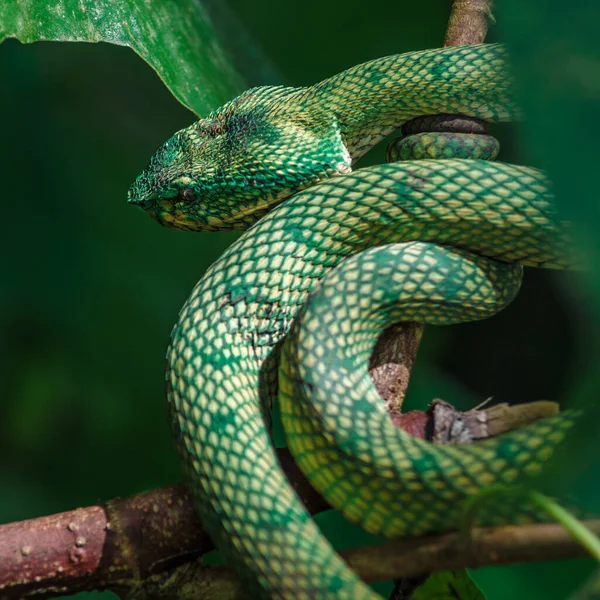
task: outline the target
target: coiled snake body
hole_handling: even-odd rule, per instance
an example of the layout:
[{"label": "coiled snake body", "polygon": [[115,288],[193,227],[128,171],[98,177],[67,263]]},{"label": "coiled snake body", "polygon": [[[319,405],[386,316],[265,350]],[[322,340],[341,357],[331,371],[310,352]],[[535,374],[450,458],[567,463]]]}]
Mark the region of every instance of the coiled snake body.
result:
[{"label": "coiled snake body", "polygon": [[[380,59],[358,66],[309,88],[254,88],[171,138],[156,154],[130,190],[130,199],[168,227],[192,230],[246,228],[264,215],[205,273],[181,311],[168,350],[167,388],[175,434],[202,520],[219,548],[258,594],[274,598],[375,598],[375,594],[352,573],[316,527],[281,470],[268,432],[272,399],[278,393],[289,447],[308,478],[333,506],[370,531],[387,536],[412,535],[456,529],[465,501],[489,486],[509,484],[536,475],[573,420],[567,417],[545,419],[499,437],[467,446],[437,446],[411,437],[391,423],[366,370],[374,343],[384,327],[400,320],[446,325],[490,316],[505,306],[519,289],[522,265],[562,268],[570,263],[565,227],[555,212],[545,176],[534,169],[478,160],[413,160],[352,171],[353,162],[404,122],[420,115],[457,114],[501,122],[515,117],[502,47],[484,45],[425,51]],[[482,509],[481,522],[493,524],[535,517],[533,506],[500,508],[496,503],[493,511]]]}]

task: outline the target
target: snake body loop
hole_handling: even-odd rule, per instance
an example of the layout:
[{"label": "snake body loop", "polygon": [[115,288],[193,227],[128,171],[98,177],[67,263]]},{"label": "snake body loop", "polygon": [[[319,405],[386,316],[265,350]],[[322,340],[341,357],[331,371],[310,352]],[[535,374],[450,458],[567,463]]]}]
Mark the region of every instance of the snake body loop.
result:
[{"label": "snake body loop", "polygon": [[[464,503],[489,486],[508,485],[534,477],[573,422],[569,415],[543,420],[500,437],[467,446],[441,447],[417,440],[392,425],[367,373],[370,354],[380,332],[390,324],[404,319],[442,325],[484,318],[503,308],[517,293],[523,266],[562,268],[570,266],[568,231],[555,212],[545,176],[532,168],[475,160],[412,160],[351,171],[352,164],[376,143],[410,119],[424,115],[451,114],[496,121],[517,116],[500,47],[474,46],[392,56],[360,65],[309,88],[257,88],[176,135],[160,149],[130,191],[130,201],[144,207],[163,224],[180,229],[231,228],[258,221],[203,276],[182,309],[172,333],[168,357],[167,384],[174,431],[201,518],[219,548],[255,592],[272,599],[372,599],[377,596],[349,570],[317,528],[282,472],[269,436],[269,414],[273,399],[279,394],[288,443],[303,471],[330,503],[370,531],[389,536],[439,532],[457,528]],[[493,524],[539,518],[531,505],[494,506],[481,512],[482,523]]]}]

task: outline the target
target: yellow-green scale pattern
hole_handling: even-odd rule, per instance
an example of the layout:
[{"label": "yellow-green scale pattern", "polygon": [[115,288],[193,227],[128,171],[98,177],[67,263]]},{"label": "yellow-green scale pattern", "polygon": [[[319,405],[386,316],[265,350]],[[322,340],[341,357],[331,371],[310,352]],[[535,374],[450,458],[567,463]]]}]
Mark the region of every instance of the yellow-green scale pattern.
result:
[{"label": "yellow-green scale pattern", "polygon": [[307,89],[306,97],[322,110],[333,113],[338,117],[344,141],[352,157],[357,159],[398,127],[402,123],[418,116],[445,113],[456,113],[496,122],[513,120],[519,116],[519,110],[511,94],[512,80],[508,75],[504,48],[497,45],[474,45],[430,50],[383,58],[356,66]]},{"label": "yellow-green scale pattern", "polygon": [[[271,401],[279,393],[288,442],[304,472],[333,505],[371,531],[391,536],[457,529],[462,502],[492,485],[514,484],[537,474],[573,421],[568,415],[542,421],[492,440],[461,447],[439,447],[414,439],[392,425],[366,373],[370,352],[379,333],[388,323],[405,319],[441,324],[484,318],[503,308],[519,289],[522,265],[561,268],[571,265],[568,227],[557,217],[544,175],[531,168],[473,160],[409,161],[350,172],[352,162],[403,121],[422,114],[455,113],[502,121],[516,116],[500,47],[475,46],[421,52],[381,59],[354,68],[310,88],[257,88],[172,137],[158,152],[130,190],[130,199],[170,228],[205,230],[246,226],[262,216],[202,277],[184,306],[172,333],[166,378],[174,432],[199,512],[213,539],[256,596],[302,600],[376,598],[337,555],[308,514],[280,468],[268,433]],[[484,523],[495,523],[539,517],[530,505],[503,507],[495,503],[480,514]]]},{"label": "yellow-green scale pattern", "polygon": [[[561,441],[570,421],[562,419],[547,420],[500,438],[465,447],[448,446],[440,448],[410,436],[391,422],[368,374],[369,360],[379,334],[391,324],[406,320],[441,325],[477,320],[491,316],[512,300],[520,285],[521,271],[517,265],[490,261],[474,254],[449,250],[435,245],[416,242],[373,248],[345,261],[333,271],[310,297],[284,345],[280,382],[280,399],[289,448],[313,485],[344,515],[372,533],[393,537],[441,532],[464,519],[465,500],[478,494],[485,486],[511,484],[527,476],[537,475],[552,449],[541,440]],[[489,526],[543,517],[530,503],[516,506],[505,498],[502,503],[484,504],[477,520]]]}]

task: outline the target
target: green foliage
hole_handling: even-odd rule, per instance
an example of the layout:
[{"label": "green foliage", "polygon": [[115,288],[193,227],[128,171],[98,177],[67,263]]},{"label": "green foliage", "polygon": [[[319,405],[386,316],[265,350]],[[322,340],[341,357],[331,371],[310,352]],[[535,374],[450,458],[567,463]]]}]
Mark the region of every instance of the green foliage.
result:
[{"label": "green foliage", "polygon": [[484,600],[485,598],[481,591],[465,571],[441,571],[433,574],[410,595],[411,600]]},{"label": "green foliage", "polygon": [[[184,234],[163,230],[125,202],[127,188],[158,145],[194,118],[176,102],[147,67],[126,50],[108,45],[39,45],[24,47],[10,40],[0,46],[2,136],[3,224],[0,251],[6,259],[0,297],[0,374],[3,392],[0,406],[0,523],[46,514],[170,483],[180,477],[164,409],[163,358],[170,328],[195,281],[233,239],[232,235]],[[231,15],[216,1],[204,6],[193,0],[21,0],[0,2],[0,39],[13,36],[22,41],[51,40],[107,41],[132,48],[153,67],[180,102],[203,115],[241,90],[243,81],[233,65],[242,64],[244,77],[266,83],[309,84],[362,61],[384,55],[440,45],[446,25],[448,2],[390,3],[385,0],[349,0],[343,5],[316,0],[282,3],[230,0]],[[509,309],[489,322],[427,330],[409,390],[409,407],[421,407],[434,396],[466,408],[488,397],[511,402],[548,398],[570,406],[575,396],[591,410],[600,393],[598,338],[600,279],[597,268],[582,276],[529,271],[521,295]],[[497,30],[513,51],[527,122],[518,129],[498,129],[503,147],[499,159],[545,167],[555,182],[561,209],[577,223],[582,251],[593,266],[600,258],[598,195],[595,181],[598,152],[598,7],[592,3],[520,2],[498,3]],[[474,574],[490,600],[521,598],[552,600],[565,598],[591,571],[591,560],[481,569]],[[599,512],[597,416],[591,414],[588,428],[578,432],[551,476],[562,473],[561,484],[575,503]],[[335,514],[319,515],[318,522],[338,545],[365,543],[369,538]],[[260,46],[275,67],[256,69],[251,59]],[[380,161],[382,150],[364,161]]]},{"label": "green foliage", "polygon": [[600,571],[596,571],[593,575],[576,593],[571,596],[569,600],[600,600]]},{"label": "green foliage", "polygon": [[497,13],[503,34],[510,46],[519,85],[520,97],[527,119],[523,125],[522,143],[529,162],[547,171],[555,187],[556,201],[563,214],[573,221],[577,245],[585,271],[570,279],[563,293],[568,298],[571,312],[577,321],[581,360],[576,369],[577,379],[570,388],[570,399],[585,409],[587,417],[564,447],[560,462],[548,475],[549,485],[555,490],[569,489],[580,505],[597,513],[600,506],[599,488],[590,484],[590,473],[597,473],[600,468],[600,455],[592,450],[596,443],[600,409],[600,373],[597,367],[600,356],[599,333],[600,319],[600,212],[597,178],[599,152],[597,143],[600,133],[600,49],[597,40],[597,28],[600,21],[600,6],[596,3],[576,2],[567,6],[558,1],[525,3],[511,0]]},{"label": "green foliage", "polygon": [[163,0],[122,0],[115,2],[108,0],[89,1],[75,0],[21,0],[17,2],[4,2],[0,4],[0,41],[12,36],[25,43],[48,41],[104,42],[130,47],[154,69],[174,95],[182,104],[200,115],[220,105],[243,89],[242,79],[235,70],[230,59],[225,53],[209,18],[201,3],[193,0],[176,0],[168,3]]}]

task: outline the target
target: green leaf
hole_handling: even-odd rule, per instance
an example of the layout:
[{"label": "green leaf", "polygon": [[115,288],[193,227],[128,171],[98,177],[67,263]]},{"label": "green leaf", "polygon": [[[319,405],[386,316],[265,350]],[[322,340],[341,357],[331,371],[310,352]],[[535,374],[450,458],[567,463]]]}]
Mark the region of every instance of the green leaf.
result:
[{"label": "green leaf", "polygon": [[522,126],[524,146],[532,165],[545,169],[553,182],[557,204],[563,216],[573,222],[575,232],[574,241],[586,267],[570,280],[565,292],[571,303],[572,318],[579,320],[577,363],[579,379],[572,387],[569,396],[571,402],[584,408],[585,416],[568,440],[560,446],[552,469],[547,471],[546,482],[552,493],[567,495],[580,508],[598,512],[597,482],[600,471],[600,460],[597,450],[600,384],[598,364],[600,357],[600,258],[600,205],[598,201],[598,141],[600,134],[600,47],[597,38],[600,6],[597,2],[577,2],[565,4],[559,0],[534,0],[524,3],[517,0],[508,0],[498,5],[498,21],[502,26],[509,47],[526,120]]},{"label": "green leaf", "polygon": [[485,597],[479,588],[474,582],[466,570],[460,570],[458,571],[442,571],[436,572],[429,576],[410,596],[410,600],[485,600]]},{"label": "green leaf", "polygon": [[105,42],[130,47],[153,68],[172,93],[182,104],[200,115],[220,105],[241,91],[245,86],[222,47],[206,12],[199,0],[66,0],[20,0],[0,3],[0,42],[9,37],[14,37],[24,43],[43,41]]},{"label": "green leaf", "polygon": [[600,571],[596,571],[588,581],[577,591],[569,597],[569,600],[600,600]]}]

